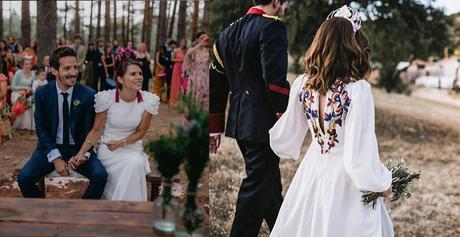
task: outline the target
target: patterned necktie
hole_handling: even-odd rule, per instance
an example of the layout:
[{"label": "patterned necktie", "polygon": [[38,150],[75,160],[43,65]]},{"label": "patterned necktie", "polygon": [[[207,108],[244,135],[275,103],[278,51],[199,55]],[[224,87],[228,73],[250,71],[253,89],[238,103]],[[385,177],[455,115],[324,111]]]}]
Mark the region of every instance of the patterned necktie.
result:
[{"label": "patterned necktie", "polygon": [[64,146],[68,146],[69,144],[69,105],[67,97],[68,97],[68,93],[64,92],[60,93],[63,95],[63,102],[62,106],[63,110],[63,144]]}]

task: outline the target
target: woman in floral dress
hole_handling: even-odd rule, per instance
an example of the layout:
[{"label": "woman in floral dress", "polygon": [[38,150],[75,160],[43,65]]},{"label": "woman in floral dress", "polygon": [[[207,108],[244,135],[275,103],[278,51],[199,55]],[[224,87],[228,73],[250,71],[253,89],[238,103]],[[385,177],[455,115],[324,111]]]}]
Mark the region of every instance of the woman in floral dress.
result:
[{"label": "woman in floral dress", "polygon": [[208,110],[209,100],[209,65],[210,61],[209,50],[209,39],[208,35],[204,32],[199,32],[195,38],[196,45],[188,50],[185,56],[186,64],[185,68],[186,68],[190,76],[190,91],[194,100],[199,104],[202,105],[205,110]]}]

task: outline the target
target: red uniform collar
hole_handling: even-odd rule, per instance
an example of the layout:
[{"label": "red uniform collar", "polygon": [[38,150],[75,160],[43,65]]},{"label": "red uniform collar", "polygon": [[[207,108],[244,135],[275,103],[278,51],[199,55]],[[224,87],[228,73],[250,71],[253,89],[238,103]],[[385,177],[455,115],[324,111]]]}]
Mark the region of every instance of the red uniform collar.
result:
[{"label": "red uniform collar", "polygon": [[254,14],[263,15],[267,13],[262,10],[258,8],[252,7],[248,10],[247,14]]}]

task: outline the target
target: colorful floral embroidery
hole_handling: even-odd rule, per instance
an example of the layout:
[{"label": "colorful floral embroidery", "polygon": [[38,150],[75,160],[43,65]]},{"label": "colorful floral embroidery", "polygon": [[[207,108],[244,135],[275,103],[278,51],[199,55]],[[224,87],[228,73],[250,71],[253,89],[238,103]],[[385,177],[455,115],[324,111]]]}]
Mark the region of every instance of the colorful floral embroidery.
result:
[{"label": "colorful floral embroidery", "polygon": [[[332,94],[327,98],[327,102],[324,114],[324,127],[327,128],[324,135],[319,126],[319,119],[318,108],[313,108],[315,101],[314,91],[308,88],[304,88],[299,94],[299,100],[302,104],[305,114],[311,125],[316,139],[321,148],[321,154],[327,153],[334,147],[336,143],[340,143],[337,138],[336,124],[341,127],[347,115],[351,101],[345,88],[345,83],[339,79],[330,88]],[[324,140],[327,140],[326,145]]]}]

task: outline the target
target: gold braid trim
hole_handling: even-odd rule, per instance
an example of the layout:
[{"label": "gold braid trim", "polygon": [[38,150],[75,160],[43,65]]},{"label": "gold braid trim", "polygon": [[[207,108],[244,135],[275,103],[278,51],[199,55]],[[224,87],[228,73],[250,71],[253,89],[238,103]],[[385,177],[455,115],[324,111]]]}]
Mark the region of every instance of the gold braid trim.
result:
[{"label": "gold braid trim", "polygon": [[219,54],[217,50],[216,44],[214,44],[213,47],[213,52],[217,60],[222,68],[224,68],[223,62],[222,59],[221,59]]},{"label": "gold braid trim", "polygon": [[278,21],[282,21],[282,19],[280,17],[266,14],[261,15],[266,18],[272,19]]}]

